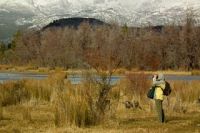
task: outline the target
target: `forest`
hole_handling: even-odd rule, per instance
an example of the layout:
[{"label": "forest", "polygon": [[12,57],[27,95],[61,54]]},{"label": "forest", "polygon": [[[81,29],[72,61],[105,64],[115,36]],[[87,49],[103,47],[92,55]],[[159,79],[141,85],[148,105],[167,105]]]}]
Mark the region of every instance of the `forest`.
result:
[{"label": "forest", "polygon": [[49,27],[42,30],[37,30],[31,29],[23,32],[19,31],[14,35],[12,41],[7,45],[0,43],[0,60],[1,64],[8,64],[21,66],[22,65],[30,65],[36,68],[41,67],[48,67],[52,68],[59,67],[63,67],[64,69],[75,68],[81,69],[82,68],[89,68],[98,67],[102,69],[108,69],[111,65],[119,68],[143,70],[186,70],[200,69],[200,28],[197,24],[197,22],[192,15],[188,15],[181,26],[174,23],[166,24],[168,25],[153,27],[155,26],[136,27],[120,26],[116,24],[92,26],[88,22],[83,22],[78,28],[68,27]]}]

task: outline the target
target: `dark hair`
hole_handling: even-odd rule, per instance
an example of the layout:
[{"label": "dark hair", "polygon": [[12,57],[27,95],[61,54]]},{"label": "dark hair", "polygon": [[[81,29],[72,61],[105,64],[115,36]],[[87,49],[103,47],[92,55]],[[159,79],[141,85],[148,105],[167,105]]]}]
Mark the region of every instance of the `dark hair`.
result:
[{"label": "dark hair", "polygon": [[157,80],[158,78],[158,74],[154,74],[152,77],[153,79],[155,75]]}]

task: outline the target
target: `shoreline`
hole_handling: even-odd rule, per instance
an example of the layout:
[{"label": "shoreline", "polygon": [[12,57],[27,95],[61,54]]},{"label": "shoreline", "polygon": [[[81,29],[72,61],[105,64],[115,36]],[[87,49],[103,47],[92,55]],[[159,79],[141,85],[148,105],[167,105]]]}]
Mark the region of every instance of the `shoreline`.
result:
[{"label": "shoreline", "polygon": [[[96,72],[94,69],[89,70],[89,71],[86,69],[69,69],[67,70],[61,67],[56,67],[53,69],[49,67],[39,67],[39,68],[32,66],[20,66],[4,65],[0,65],[0,73],[20,73],[37,74],[48,74],[58,72],[63,72],[67,74],[81,74],[85,72],[97,73]],[[117,68],[113,74],[114,75],[119,75],[136,74],[140,74],[151,75],[155,74],[162,73],[166,75],[200,75],[200,70],[184,71],[186,70],[161,70],[153,71],[139,70],[134,68],[130,70],[129,70],[122,68]],[[105,70],[104,72],[106,72]]]},{"label": "shoreline", "polygon": [[[4,70],[0,69],[0,73],[17,73],[22,74],[20,73],[31,74],[49,74],[59,72],[63,72],[69,74],[81,74],[87,71],[86,69],[76,69],[62,70],[58,70],[54,69],[50,70],[47,68],[45,68],[49,70],[45,70],[41,71],[40,69],[24,70],[10,69]],[[137,71],[133,70],[135,71],[123,70],[125,71],[119,71],[121,72],[116,71],[116,72],[112,74],[115,75],[121,75],[136,74],[140,74],[151,75],[155,74],[162,73],[165,75],[183,75],[188,76],[192,75],[192,72],[190,71],[178,71],[170,70],[166,70],[160,71],[162,70],[154,71],[143,71],[139,70]],[[94,70],[90,70],[89,72],[96,73]]]}]

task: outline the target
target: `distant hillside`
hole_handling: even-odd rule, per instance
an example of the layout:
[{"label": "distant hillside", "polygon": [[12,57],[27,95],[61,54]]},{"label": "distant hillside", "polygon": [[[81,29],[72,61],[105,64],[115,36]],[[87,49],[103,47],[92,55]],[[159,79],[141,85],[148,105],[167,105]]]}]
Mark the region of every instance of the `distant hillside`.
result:
[{"label": "distant hillside", "polygon": [[56,20],[44,27],[43,26],[43,30],[44,30],[51,27],[70,27],[77,28],[82,22],[86,22],[93,26],[100,25],[107,25],[106,23],[97,19],[91,18],[81,18],[75,17],[77,18],[68,18]]},{"label": "distant hillside", "polygon": [[[44,27],[43,26],[43,30],[44,30],[51,27],[69,27],[78,28],[82,22],[86,22],[90,24],[91,26],[106,25],[110,25],[106,23],[97,19],[91,18],[80,18],[76,17],[74,18],[68,18],[56,20],[49,24]],[[145,29],[149,28],[153,30],[153,31],[160,32],[164,29],[164,26],[163,25],[159,25],[157,26],[143,27],[143,29]],[[126,27],[129,28],[130,30],[133,29],[131,30],[136,29],[141,29],[141,27]]]}]

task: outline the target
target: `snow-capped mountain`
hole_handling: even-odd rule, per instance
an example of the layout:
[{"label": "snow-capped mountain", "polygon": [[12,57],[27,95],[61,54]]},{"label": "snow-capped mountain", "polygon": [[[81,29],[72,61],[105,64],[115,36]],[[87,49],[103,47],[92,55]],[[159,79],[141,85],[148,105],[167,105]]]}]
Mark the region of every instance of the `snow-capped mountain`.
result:
[{"label": "snow-capped mountain", "polygon": [[7,26],[7,31],[11,27],[26,27],[41,27],[45,25],[54,20],[62,18],[79,17],[87,17],[99,19],[108,22],[117,22],[121,24],[126,24],[130,26],[136,26],[149,23],[156,25],[162,24],[166,22],[172,21],[175,19],[182,19],[186,12],[183,12],[189,8],[191,8],[196,11],[200,11],[200,0],[0,0],[0,34]]}]

